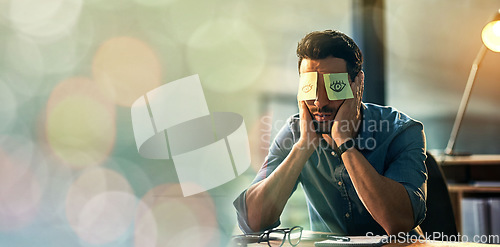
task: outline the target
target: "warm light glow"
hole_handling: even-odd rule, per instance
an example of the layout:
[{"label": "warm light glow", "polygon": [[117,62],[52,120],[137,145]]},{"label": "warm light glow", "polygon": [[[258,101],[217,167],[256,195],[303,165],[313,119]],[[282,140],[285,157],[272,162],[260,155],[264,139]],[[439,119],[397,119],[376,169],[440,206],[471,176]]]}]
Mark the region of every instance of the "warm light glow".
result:
[{"label": "warm light glow", "polygon": [[[164,184],[150,190],[142,199],[142,203],[147,207],[139,207],[137,212],[134,233],[135,247],[174,246],[219,246],[221,232],[218,229],[215,204],[211,196],[205,192],[200,193],[194,196],[183,197],[181,188],[179,184]],[[193,184],[189,186],[198,186]]]},{"label": "warm light glow", "polygon": [[482,35],[482,40],[486,47],[495,52],[500,52],[500,20],[496,20],[498,21],[493,21],[489,23],[483,28]]},{"label": "warm light glow", "polygon": [[130,37],[116,37],[106,41],[100,46],[93,59],[92,68],[93,77],[105,96],[109,98],[119,105],[126,106],[131,106],[136,99],[144,94],[160,85],[161,77],[161,66],[156,54],[147,44],[140,40]]},{"label": "warm light glow", "polygon": [[52,92],[47,104],[46,127],[46,131],[47,141],[55,155],[59,158],[66,164],[78,169],[100,164],[104,160],[106,159],[114,146],[116,131],[115,107],[110,103],[103,99],[93,81],[85,78],[69,78],[59,84]]},{"label": "warm light glow", "polygon": [[136,208],[137,200],[135,196],[129,193],[109,191],[99,194],[87,201],[78,215],[78,219],[76,224],[72,224],[73,229],[81,239],[92,244],[102,244],[112,242],[125,233],[133,222]]},{"label": "warm light glow", "polygon": [[137,202],[136,198],[133,194],[133,189],[125,178],[120,174],[112,170],[98,167],[88,169],[79,177],[75,180],[69,189],[67,195],[65,205],[66,216],[70,226],[81,239],[89,243],[96,244],[101,244],[113,241],[125,233],[127,229],[133,221]]},{"label": "warm light glow", "polygon": [[495,24],[494,23],[492,30],[493,28],[493,32],[496,36],[500,36],[500,21],[496,21]]}]

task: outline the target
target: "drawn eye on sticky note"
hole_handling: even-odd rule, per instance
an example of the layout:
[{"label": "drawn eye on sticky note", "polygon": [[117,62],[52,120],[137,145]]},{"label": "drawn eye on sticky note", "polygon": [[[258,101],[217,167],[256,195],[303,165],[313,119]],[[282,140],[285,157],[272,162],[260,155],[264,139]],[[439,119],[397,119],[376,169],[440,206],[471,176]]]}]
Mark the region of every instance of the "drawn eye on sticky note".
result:
[{"label": "drawn eye on sticky note", "polygon": [[317,72],[310,72],[306,73],[302,73],[300,76],[299,86],[297,98],[299,100],[311,100],[316,99],[317,83]]},{"label": "drawn eye on sticky note", "polygon": [[333,73],[331,74],[323,74],[326,89],[329,100],[338,100],[354,98],[353,95],[348,78],[348,73]]}]

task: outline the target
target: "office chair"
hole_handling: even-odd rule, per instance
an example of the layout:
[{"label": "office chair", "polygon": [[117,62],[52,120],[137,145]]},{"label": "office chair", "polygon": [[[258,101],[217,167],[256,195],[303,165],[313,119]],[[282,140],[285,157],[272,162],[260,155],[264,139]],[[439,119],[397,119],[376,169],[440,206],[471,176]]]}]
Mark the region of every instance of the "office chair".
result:
[{"label": "office chair", "polygon": [[[427,210],[426,217],[420,226],[425,236],[433,236],[433,232],[438,232],[442,235],[451,236],[455,236],[458,234],[450,198],[446,182],[441,169],[434,158],[430,153],[427,153],[427,158],[425,161],[428,173],[427,190]],[[441,239],[433,239],[437,241]]]}]

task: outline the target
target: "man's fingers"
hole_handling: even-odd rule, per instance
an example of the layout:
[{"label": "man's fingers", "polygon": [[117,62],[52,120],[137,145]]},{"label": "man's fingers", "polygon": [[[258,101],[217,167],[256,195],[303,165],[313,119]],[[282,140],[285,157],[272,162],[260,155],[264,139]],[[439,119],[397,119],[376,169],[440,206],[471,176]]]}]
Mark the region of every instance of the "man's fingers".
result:
[{"label": "man's fingers", "polygon": [[300,117],[305,119],[308,120],[310,119],[310,116],[309,111],[307,107],[305,102],[303,101],[299,101],[299,112],[301,116]]}]

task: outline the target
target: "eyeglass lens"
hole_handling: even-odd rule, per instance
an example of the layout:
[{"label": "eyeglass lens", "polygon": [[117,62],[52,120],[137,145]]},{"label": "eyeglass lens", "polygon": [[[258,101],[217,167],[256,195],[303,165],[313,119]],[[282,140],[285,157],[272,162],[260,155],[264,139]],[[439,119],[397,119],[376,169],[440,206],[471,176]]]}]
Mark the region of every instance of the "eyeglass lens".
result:
[{"label": "eyeglass lens", "polygon": [[296,246],[300,242],[302,233],[302,228],[298,227],[294,227],[290,230],[289,235],[289,242],[292,246]]},{"label": "eyeglass lens", "polygon": [[269,233],[268,244],[268,245],[273,247],[278,246],[294,246],[298,245],[301,239],[302,231],[302,227],[297,226],[290,229],[282,230],[284,229],[277,229],[273,230]]}]

